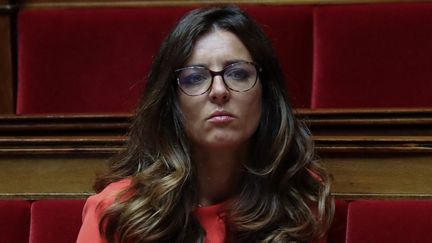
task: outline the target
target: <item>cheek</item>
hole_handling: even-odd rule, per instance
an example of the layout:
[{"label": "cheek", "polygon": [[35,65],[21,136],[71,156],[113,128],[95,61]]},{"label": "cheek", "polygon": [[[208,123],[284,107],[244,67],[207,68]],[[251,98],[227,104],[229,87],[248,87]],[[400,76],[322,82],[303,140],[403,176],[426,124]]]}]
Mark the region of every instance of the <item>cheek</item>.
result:
[{"label": "cheek", "polygon": [[251,123],[252,123],[254,127],[254,132],[257,128],[261,117],[262,110],[261,109],[262,105],[261,103],[261,99],[254,101],[254,106],[250,109],[252,113]]},{"label": "cheek", "polygon": [[192,102],[194,101],[189,98],[191,97],[185,97],[181,95],[179,97],[179,101],[180,111],[181,111],[184,118],[184,123],[183,125],[185,129],[188,136],[194,136],[193,132],[197,130],[198,122],[200,119],[200,113],[199,111],[201,110],[199,102]]},{"label": "cheek", "polygon": [[246,123],[247,121],[248,132],[253,133],[254,133],[258,126],[261,116],[262,109],[261,90],[258,90],[256,94],[247,103],[244,108],[247,112],[247,116]]}]

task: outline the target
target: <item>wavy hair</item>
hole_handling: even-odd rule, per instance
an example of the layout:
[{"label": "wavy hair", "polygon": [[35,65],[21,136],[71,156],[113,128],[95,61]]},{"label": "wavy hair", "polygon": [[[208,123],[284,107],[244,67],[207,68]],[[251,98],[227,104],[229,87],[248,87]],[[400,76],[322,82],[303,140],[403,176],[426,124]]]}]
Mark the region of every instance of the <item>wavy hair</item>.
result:
[{"label": "wavy hair", "polygon": [[100,222],[100,233],[110,242],[204,242],[205,232],[194,215],[193,210],[197,202],[196,168],[190,156],[190,145],[183,126],[183,118],[178,102],[174,70],[183,66],[190,57],[195,43],[203,35],[217,29],[223,29],[236,35],[248,49],[254,61],[262,67],[260,78],[262,85],[262,112],[259,125],[251,140],[250,159],[244,166],[244,175],[239,195],[227,206],[226,216],[227,242],[304,242],[320,238],[329,227],[333,213],[333,200],[330,194],[331,181],[329,175],[316,158],[310,133],[305,125],[296,119],[290,106],[284,85],[284,77],[278,61],[266,36],[256,23],[236,6],[224,6],[198,9],[191,11],[181,19],[164,41],[153,63],[147,80],[147,84],[129,132],[129,138],[126,150],[119,158],[112,160],[108,173],[96,181],[95,186],[96,191],[100,191],[110,183],[128,177],[132,179],[130,187],[119,195],[114,204],[105,210]]}]

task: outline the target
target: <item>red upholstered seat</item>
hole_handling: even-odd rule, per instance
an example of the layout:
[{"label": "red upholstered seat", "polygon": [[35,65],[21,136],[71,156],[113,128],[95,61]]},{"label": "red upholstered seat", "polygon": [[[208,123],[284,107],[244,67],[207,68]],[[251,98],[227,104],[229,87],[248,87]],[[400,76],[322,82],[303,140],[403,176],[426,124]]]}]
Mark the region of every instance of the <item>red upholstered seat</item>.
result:
[{"label": "red upholstered seat", "polygon": [[[432,232],[429,228],[432,224],[432,201],[411,200],[407,201],[401,200],[368,200],[347,202],[342,200],[337,200],[335,218],[328,235],[328,243],[396,243],[419,242],[432,242]],[[0,242],[27,243],[75,242],[81,223],[81,215],[85,200],[42,200],[33,202],[21,200],[0,200],[0,231],[1,235]]]},{"label": "red upholstered seat", "polygon": [[30,218],[30,202],[26,201],[14,200],[0,200],[0,242],[11,243],[28,243],[29,236]]},{"label": "red upholstered seat", "polygon": [[34,202],[31,207],[31,216],[30,239],[29,243],[56,243],[60,242],[65,243],[75,243],[82,222],[81,218],[83,206],[84,206],[85,200],[43,200]]},{"label": "red upholstered seat", "polygon": [[283,5],[281,6],[250,6],[245,8],[250,14],[262,27],[267,34],[275,49],[286,77],[288,91],[293,106],[297,108],[309,108],[310,104],[312,84],[312,19],[313,5],[295,6]]},{"label": "red upholstered seat", "polygon": [[[144,86],[144,82],[152,60],[163,38],[178,19],[192,7],[148,7],[131,9],[74,9],[26,10],[20,11],[18,18],[18,79],[17,114],[54,113],[89,113],[128,112],[132,111]],[[275,44],[290,84],[290,92],[294,98],[294,107],[310,107],[310,94],[312,57],[312,6],[250,6],[246,8],[261,22]]]},{"label": "red upholstered seat", "polygon": [[336,200],[335,203],[335,210],[334,219],[330,229],[328,233],[327,242],[330,243],[345,243],[346,233],[347,212],[348,208],[348,202],[344,200]]},{"label": "red upholstered seat", "polygon": [[432,242],[432,232],[431,228],[432,222],[432,201],[374,201],[359,201],[351,202],[348,208],[347,231],[347,243],[397,243]]},{"label": "red upholstered seat", "polygon": [[152,59],[162,40],[171,27],[184,13],[189,8],[168,7],[164,8],[153,7],[138,9],[84,9],[26,10],[19,13],[18,21],[19,41],[17,114],[42,113],[86,113],[129,112],[133,110],[144,85],[144,81]]},{"label": "red upholstered seat", "polygon": [[418,4],[371,4],[328,6],[320,6],[315,8],[314,15],[314,72],[312,98],[312,108],[319,108],[384,107],[432,107],[432,101],[432,13],[432,3],[420,3]]}]

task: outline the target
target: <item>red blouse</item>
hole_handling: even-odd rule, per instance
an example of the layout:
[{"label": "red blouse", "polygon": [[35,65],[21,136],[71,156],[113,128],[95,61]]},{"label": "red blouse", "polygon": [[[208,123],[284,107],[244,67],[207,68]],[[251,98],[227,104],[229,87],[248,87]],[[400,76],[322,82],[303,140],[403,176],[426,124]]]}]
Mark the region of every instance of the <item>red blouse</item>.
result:
[{"label": "red blouse", "polygon": [[[107,243],[101,236],[99,232],[99,219],[104,209],[111,205],[114,201],[117,194],[121,191],[125,189],[130,185],[131,181],[130,179],[125,179],[109,185],[101,192],[88,198],[83,210],[82,221],[83,221],[76,243]],[[200,223],[206,232],[206,243],[223,243],[225,239],[225,227],[224,222],[221,216],[220,211],[222,204],[218,204],[210,206],[196,208],[194,212]]]},{"label": "red blouse", "polygon": [[[88,198],[83,210],[82,220],[83,222],[76,242],[79,243],[107,243],[101,236],[99,232],[99,219],[104,210],[112,204],[119,192],[125,189],[130,185],[131,181],[129,178],[110,184],[101,192]],[[223,203],[202,207],[197,207],[194,212],[201,225],[206,232],[206,236],[205,243],[224,243],[226,233],[225,230],[225,225],[221,210]],[[327,241],[323,240],[319,243],[324,243]]]}]

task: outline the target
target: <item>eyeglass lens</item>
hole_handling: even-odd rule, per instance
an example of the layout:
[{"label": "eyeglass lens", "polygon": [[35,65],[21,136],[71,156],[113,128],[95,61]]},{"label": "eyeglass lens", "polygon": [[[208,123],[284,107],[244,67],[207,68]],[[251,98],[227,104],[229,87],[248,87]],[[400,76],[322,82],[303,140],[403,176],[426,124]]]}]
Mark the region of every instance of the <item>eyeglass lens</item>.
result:
[{"label": "eyeglass lens", "polygon": [[[209,90],[213,79],[220,72],[214,72],[204,67],[195,66],[197,67],[189,67],[179,70],[178,77],[178,83],[182,91],[189,95],[201,95]],[[257,79],[257,71],[255,66],[253,63],[245,62],[240,62],[229,65],[222,70],[221,73],[223,75],[223,79],[228,88],[235,91],[242,92],[246,91],[253,87]]]}]

